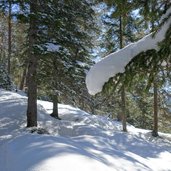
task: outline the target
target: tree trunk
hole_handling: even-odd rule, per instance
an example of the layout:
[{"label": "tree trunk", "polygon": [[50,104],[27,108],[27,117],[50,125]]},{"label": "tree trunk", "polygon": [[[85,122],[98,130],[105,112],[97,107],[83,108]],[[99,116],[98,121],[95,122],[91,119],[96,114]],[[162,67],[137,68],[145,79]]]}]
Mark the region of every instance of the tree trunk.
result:
[{"label": "tree trunk", "polygon": [[[123,131],[126,132],[127,132],[126,117],[126,101],[125,90],[124,81],[122,84],[121,93],[122,107],[122,121]],[[123,20],[121,15],[120,18],[120,48],[121,50],[124,46],[123,43],[124,45],[123,40]]]},{"label": "tree trunk", "polygon": [[[34,51],[34,46],[36,42],[36,37],[37,29],[35,16],[30,16],[30,20],[29,37],[29,56],[28,73],[28,98],[27,115],[27,127],[32,127],[37,126],[37,84],[36,80],[37,70],[37,57]],[[37,10],[37,0],[30,0],[30,13],[35,15],[35,14]]]},{"label": "tree trunk", "polygon": [[8,16],[8,63],[7,67],[8,65],[7,71],[8,69],[8,73],[10,76],[11,68],[11,28],[12,30],[11,21],[11,0],[9,0]]},{"label": "tree trunk", "polygon": [[60,120],[58,112],[58,93],[54,92],[53,97],[53,111],[51,115],[53,117]]},{"label": "tree trunk", "polygon": [[[122,18],[121,15],[119,21],[120,23],[120,27],[119,25],[120,32],[119,30],[120,33],[120,37],[119,39],[120,43],[119,41],[120,45],[120,49],[124,48],[123,47],[123,32],[122,28],[123,30],[122,23]],[[124,110],[122,108],[122,112],[117,114],[117,119],[118,121],[122,121],[123,115],[122,117],[123,113]],[[121,98],[122,96],[122,91],[121,93]],[[122,97],[121,100],[122,102]]]},{"label": "tree trunk", "polygon": [[122,86],[121,92],[122,106],[122,119],[123,131],[126,132],[127,132],[126,118],[126,100],[125,96],[126,98],[125,93],[125,88],[123,84]]},{"label": "tree trunk", "polygon": [[20,84],[19,89],[22,90],[24,89],[25,81],[26,81],[27,69],[25,66],[22,74],[22,76]]},{"label": "tree trunk", "polygon": [[50,115],[53,117],[60,120],[58,112],[58,92],[57,92],[59,88],[58,86],[58,82],[59,80],[57,80],[57,76],[58,78],[59,79],[58,69],[58,65],[56,60],[56,56],[53,56],[52,61],[53,59],[53,88],[56,90],[52,93],[55,93],[52,95],[53,101],[53,113]]},{"label": "tree trunk", "polygon": [[124,47],[123,42],[123,23],[122,16],[120,16],[119,23],[120,21],[120,25],[119,28],[120,26],[119,31],[120,29],[119,33],[120,31],[120,49],[122,49]]},{"label": "tree trunk", "polygon": [[157,84],[155,79],[154,84],[154,102],[153,106],[154,110],[153,123],[153,127],[152,136],[157,137],[158,135],[158,99]]},{"label": "tree trunk", "polygon": [[[156,78],[153,83],[154,92],[154,96],[153,111],[153,127],[152,136],[157,137],[158,135],[158,90]],[[152,32],[153,32],[155,28],[154,21],[155,20],[154,16],[152,16],[152,20],[151,22],[152,28]],[[151,9],[153,13],[155,10],[155,1],[154,1],[152,6],[151,8],[153,9]]]}]

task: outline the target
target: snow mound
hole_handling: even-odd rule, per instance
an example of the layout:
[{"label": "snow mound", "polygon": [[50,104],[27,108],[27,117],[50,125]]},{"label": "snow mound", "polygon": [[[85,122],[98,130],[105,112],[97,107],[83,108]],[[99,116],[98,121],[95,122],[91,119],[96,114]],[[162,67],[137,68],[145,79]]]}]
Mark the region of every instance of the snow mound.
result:
[{"label": "snow mound", "polygon": [[106,117],[91,115],[77,108],[67,105],[59,104],[59,114],[62,120],[56,120],[49,115],[52,111],[52,102],[38,101],[38,126],[46,130],[51,134],[44,134],[30,133],[30,129],[25,129],[26,117],[26,113],[27,97],[20,93],[8,92],[0,89],[0,167],[0,171],[53,171],[57,170],[64,171],[92,171],[96,170],[101,171],[124,171],[128,170],[135,171],[171,171],[171,144],[169,141],[169,137],[171,140],[171,135],[161,134],[163,138],[152,138],[150,132],[147,130],[137,129],[129,124],[128,128],[129,132],[124,134],[121,130],[121,124]]},{"label": "snow mound", "polygon": [[[45,128],[50,131],[51,134],[71,137],[83,135],[98,135],[102,134],[103,130],[105,132],[113,132],[117,130],[121,130],[121,124],[119,123],[114,124],[114,122],[109,119],[110,118],[91,115],[77,108],[71,107],[73,106],[59,104],[59,114],[62,121],[55,120],[55,122],[50,120],[46,118],[46,121],[47,122],[39,122],[39,125],[44,127]],[[49,109],[46,109],[49,114],[52,112],[52,103],[50,102],[39,101],[37,102],[43,106],[45,106]],[[53,129],[52,126],[51,126],[53,123]]]}]

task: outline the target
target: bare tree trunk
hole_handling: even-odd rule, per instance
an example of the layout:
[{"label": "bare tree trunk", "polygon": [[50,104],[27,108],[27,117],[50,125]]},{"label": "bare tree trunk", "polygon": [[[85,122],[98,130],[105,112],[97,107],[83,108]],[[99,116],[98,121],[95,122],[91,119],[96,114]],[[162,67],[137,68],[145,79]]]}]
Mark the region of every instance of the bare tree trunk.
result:
[{"label": "bare tree trunk", "polygon": [[55,94],[53,96],[53,113],[52,114],[53,116],[58,118],[58,96],[59,95]]},{"label": "bare tree trunk", "polygon": [[[153,82],[154,93],[154,97],[153,110],[153,127],[152,136],[157,137],[158,135],[158,92],[157,81],[155,78]],[[154,19],[155,21],[154,16],[152,16],[152,20],[151,22],[152,28],[152,32],[153,32],[155,28],[154,21]],[[155,10],[155,1],[154,1],[152,6],[151,8],[153,9],[151,9],[153,13]]]},{"label": "bare tree trunk", "polygon": [[122,106],[122,119],[123,131],[126,132],[127,132],[126,118],[126,103],[125,92],[125,88],[123,84],[122,86],[121,92]]},{"label": "bare tree trunk", "polygon": [[[36,80],[37,70],[37,57],[34,51],[33,45],[36,43],[36,38],[37,28],[36,24],[37,22],[35,18],[36,17],[31,16],[30,19],[29,37],[29,56],[28,73],[28,98],[27,115],[27,127],[32,127],[37,126],[37,84]],[[35,14],[37,10],[37,0],[30,0],[30,13]]]},{"label": "bare tree trunk", "polygon": [[58,110],[58,93],[56,92],[54,92],[53,97],[53,111],[51,115],[53,117],[60,120]]},{"label": "bare tree trunk", "polygon": [[12,28],[11,21],[11,0],[9,0],[8,16],[8,63],[7,67],[8,65],[7,71],[8,69],[8,74],[10,74],[11,70],[11,32]]},{"label": "bare tree trunk", "polygon": [[120,49],[122,49],[124,47],[123,42],[123,20],[121,15],[119,19],[120,24],[119,28],[120,26],[119,30],[120,29],[119,33],[120,31],[119,35],[120,33]]},{"label": "bare tree trunk", "polygon": [[58,67],[56,59],[56,56],[53,56],[53,78],[54,78],[53,81],[53,88],[55,89],[52,96],[53,102],[53,111],[51,115],[53,117],[60,120],[58,112],[58,87],[59,89],[58,84],[57,76],[59,80],[58,69]]},{"label": "bare tree trunk", "polygon": [[25,89],[24,88],[25,83],[27,74],[27,70],[26,66],[25,66],[23,71],[21,80],[19,88],[21,90]]},{"label": "bare tree trunk", "polygon": [[[122,107],[122,121],[123,131],[126,132],[127,132],[126,117],[126,103],[125,88],[124,83],[122,83],[121,93]],[[123,43],[124,45],[123,40],[123,23],[122,16],[120,16],[120,48],[121,50],[124,46]]]},{"label": "bare tree trunk", "polygon": [[154,80],[154,102],[153,106],[154,110],[153,123],[153,127],[152,136],[157,137],[158,135],[158,90],[156,80]]}]

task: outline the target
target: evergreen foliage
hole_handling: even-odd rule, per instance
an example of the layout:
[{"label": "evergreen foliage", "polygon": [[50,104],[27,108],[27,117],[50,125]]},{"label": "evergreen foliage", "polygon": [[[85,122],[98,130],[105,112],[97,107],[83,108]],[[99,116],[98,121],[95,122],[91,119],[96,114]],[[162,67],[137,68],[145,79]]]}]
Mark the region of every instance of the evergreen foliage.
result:
[{"label": "evergreen foliage", "polygon": [[12,83],[10,78],[5,68],[5,65],[1,64],[0,65],[0,88],[2,88],[8,90],[12,90]]},{"label": "evergreen foliage", "polygon": [[[64,3],[61,1],[55,1],[47,7],[45,12],[49,11],[51,18],[47,17],[43,23],[48,25],[44,25],[45,31],[44,31],[47,38],[45,42],[38,46],[42,52],[40,65],[39,78],[45,78],[39,83],[43,84],[46,91],[51,97],[54,94],[58,95],[58,100],[61,101],[79,106],[83,103],[79,100],[84,101],[84,97],[83,94],[86,90],[84,81],[85,75],[85,71],[88,70],[89,66],[92,62],[90,59],[90,55],[92,51],[93,44],[92,43],[93,34],[96,34],[97,29],[95,28],[95,24],[93,16],[94,15],[94,11],[91,6],[91,4],[86,1],[75,1],[71,3],[69,2]],[[57,94],[54,92],[58,92]]]}]

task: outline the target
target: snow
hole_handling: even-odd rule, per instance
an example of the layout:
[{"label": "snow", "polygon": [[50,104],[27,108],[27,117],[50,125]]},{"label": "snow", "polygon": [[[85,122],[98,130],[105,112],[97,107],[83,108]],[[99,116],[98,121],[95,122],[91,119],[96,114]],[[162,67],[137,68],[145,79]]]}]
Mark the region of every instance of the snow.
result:
[{"label": "snow", "polygon": [[[87,88],[90,94],[94,95],[102,91],[103,85],[112,77],[119,73],[123,73],[125,71],[125,67],[131,60],[132,59],[140,53],[147,50],[154,49],[158,50],[159,48],[158,43],[162,41],[165,37],[166,32],[170,26],[171,22],[171,16],[169,19],[156,34],[153,38],[153,34],[150,34],[146,36],[137,42],[130,44],[124,48],[109,55],[94,65],[87,74],[86,78],[86,82]],[[171,13],[171,7],[162,18],[164,19],[166,17]]]},{"label": "snow", "polygon": [[83,62],[79,61],[76,61],[79,66],[83,67],[87,66],[87,64]]},{"label": "snow", "polygon": [[171,135],[160,133],[161,138],[152,138],[149,130],[138,129],[128,124],[128,133],[123,133],[121,123],[102,116],[91,115],[77,108],[67,105],[59,104],[59,114],[62,119],[60,121],[53,118],[49,115],[52,111],[52,103],[38,100],[38,122],[39,128],[45,128],[50,134],[44,134],[30,133],[30,129],[25,128],[26,120],[25,114],[27,102],[27,97],[21,92],[17,93],[7,91],[0,89],[0,171],[53,171],[57,170],[64,171],[92,171],[96,170],[101,171],[125,171],[129,170],[134,171],[171,171]]},{"label": "snow", "polygon": [[45,47],[46,47],[48,52],[58,52],[60,50],[61,46],[59,45],[57,45],[53,43],[46,43]]}]

